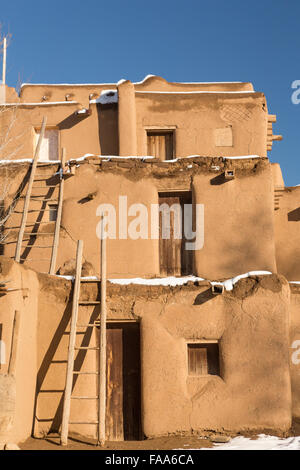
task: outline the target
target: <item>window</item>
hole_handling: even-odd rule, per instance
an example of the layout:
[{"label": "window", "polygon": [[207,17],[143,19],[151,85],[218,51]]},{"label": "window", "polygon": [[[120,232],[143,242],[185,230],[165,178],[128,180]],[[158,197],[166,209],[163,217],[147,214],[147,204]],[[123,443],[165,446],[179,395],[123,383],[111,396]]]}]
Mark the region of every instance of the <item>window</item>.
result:
[{"label": "window", "polygon": [[173,131],[147,131],[147,153],[149,156],[153,156],[162,160],[169,160],[174,158],[174,149],[173,140],[174,136]]},{"label": "window", "polygon": [[188,374],[192,376],[213,375],[220,375],[219,364],[219,346],[217,342],[212,342],[210,343],[191,343],[187,345],[188,353]]},{"label": "window", "polygon": [[[57,129],[46,129],[44,135],[41,145],[39,157],[39,161],[55,161],[59,159],[58,150],[59,134]],[[35,149],[40,135],[40,130],[35,131]]]},{"label": "window", "polygon": [[48,205],[49,211],[49,222],[56,221],[57,219],[57,212],[58,206],[55,204],[50,204]]}]

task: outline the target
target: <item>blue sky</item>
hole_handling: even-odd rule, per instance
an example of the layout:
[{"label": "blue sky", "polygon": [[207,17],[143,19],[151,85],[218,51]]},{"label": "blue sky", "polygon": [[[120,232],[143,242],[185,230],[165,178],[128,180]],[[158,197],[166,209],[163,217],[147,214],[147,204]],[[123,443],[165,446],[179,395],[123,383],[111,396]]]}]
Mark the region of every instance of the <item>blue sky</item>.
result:
[{"label": "blue sky", "polygon": [[52,0],[48,2],[33,0],[12,0],[1,4],[0,19],[3,31],[12,33],[12,40],[8,50],[7,83],[15,87],[19,82],[46,83],[80,83],[115,82],[122,78],[138,81],[148,74],[157,74],[170,81],[252,81],[256,90],[266,93],[269,111],[279,117],[273,131],[284,136],[283,142],[275,142],[269,158],[281,164],[286,185],[300,184],[300,105],[291,104],[292,82],[300,79],[300,0],[253,0],[249,3],[238,0],[215,0],[211,2],[200,0],[154,0],[150,1],[124,0],[105,1],[99,0]]}]

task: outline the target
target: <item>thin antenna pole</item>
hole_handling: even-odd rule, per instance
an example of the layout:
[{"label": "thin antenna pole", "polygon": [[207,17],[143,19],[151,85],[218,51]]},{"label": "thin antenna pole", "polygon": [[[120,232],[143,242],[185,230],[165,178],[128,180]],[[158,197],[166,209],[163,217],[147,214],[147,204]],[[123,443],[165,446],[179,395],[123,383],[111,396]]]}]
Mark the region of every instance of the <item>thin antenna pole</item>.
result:
[{"label": "thin antenna pole", "polygon": [[6,82],[6,59],[7,43],[7,39],[8,38],[4,37],[3,42],[3,60],[2,77],[2,84],[5,84]]},{"label": "thin antenna pole", "polygon": [[99,424],[98,435],[98,439],[100,446],[104,446],[106,434],[106,424],[105,420],[106,416],[106,313],[106,272],[107,268],[106,259],[106,239],[104,235],[104,220],[102,217],[101,244],[101,289],[100,332],[99,364],[100,369],[99,374],[99,415],[98,420]]}]

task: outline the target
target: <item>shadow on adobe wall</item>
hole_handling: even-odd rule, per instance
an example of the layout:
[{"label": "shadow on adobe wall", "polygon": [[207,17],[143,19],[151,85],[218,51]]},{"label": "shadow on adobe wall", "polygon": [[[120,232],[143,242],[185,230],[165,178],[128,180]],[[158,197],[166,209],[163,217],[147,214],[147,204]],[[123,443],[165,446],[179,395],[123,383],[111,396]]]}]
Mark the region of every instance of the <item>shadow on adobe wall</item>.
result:
[{"label": "shadow on adobe wall", "polygon": [[119,155],[118,125],[118,106],[115,102],[110,104],[96,104],[98,119],[98,123],[101,155]]},{"label": "shadow on adobe wall", "polygon": [[289,212],[288,215],[288,221],[300,221],[300,207],[296,209]]}]

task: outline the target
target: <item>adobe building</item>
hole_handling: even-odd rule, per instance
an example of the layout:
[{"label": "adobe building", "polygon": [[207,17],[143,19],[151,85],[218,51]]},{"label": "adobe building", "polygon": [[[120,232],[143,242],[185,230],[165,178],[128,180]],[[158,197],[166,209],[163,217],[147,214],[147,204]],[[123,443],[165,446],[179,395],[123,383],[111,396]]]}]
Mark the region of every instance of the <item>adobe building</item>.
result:
[{"label": "adobe building", "polygon": [[[31,435],[41,437],[61,430],[74,288],[75,260],[78,239],[83,241],[83,265],[81,277],[78,323],[88,325],[77,329],[69,432],[97,439],[99,376],[87,373],[99,369],[99,329],[92,326],[99,318],[101,304],[99,220],[99,206],[109,205],[114,208],[115,222],[107,242],[107,349],[106,436],[108,440],[138,439],[174,434],[257,431],[288,432],[294,419],[300,419],[300,261],[300,187],[285,187],[279,164],[269,162],[273,141],[282,139],[272,131],[277,116],[269,113],[264,93],[254,91],[252,83],[170,83],[160,77],[149,76],[139,83],[122,80],[116,84],[23,84],[19,96],[13,88],[3,88],[0,118],[1,237],[0,276],[0,335],[1,345],[0,394],[0,442],[19,442]],[[159,209],[163,204],[171,208],[174,203],[182,208],[181,221],[187,205],[191,205],[190,222],[195,229],[195,213],[200,217],[202,230],[194,250],[186,249],[188,240],[185,233],[179,240],[174,234],[175,213],[170,215],[170,236],[164,239]],[[38,141],[41,145],[30,196],[26,199],[30,185]],[[146,225],[136,219],[142,204],[148,216]],[[152,233],[153,219],[156,215],[157,233]],[[40,129],[43,117],[46,121],[45,133]],[[134,227],[135,237],[127,236]]]}]

